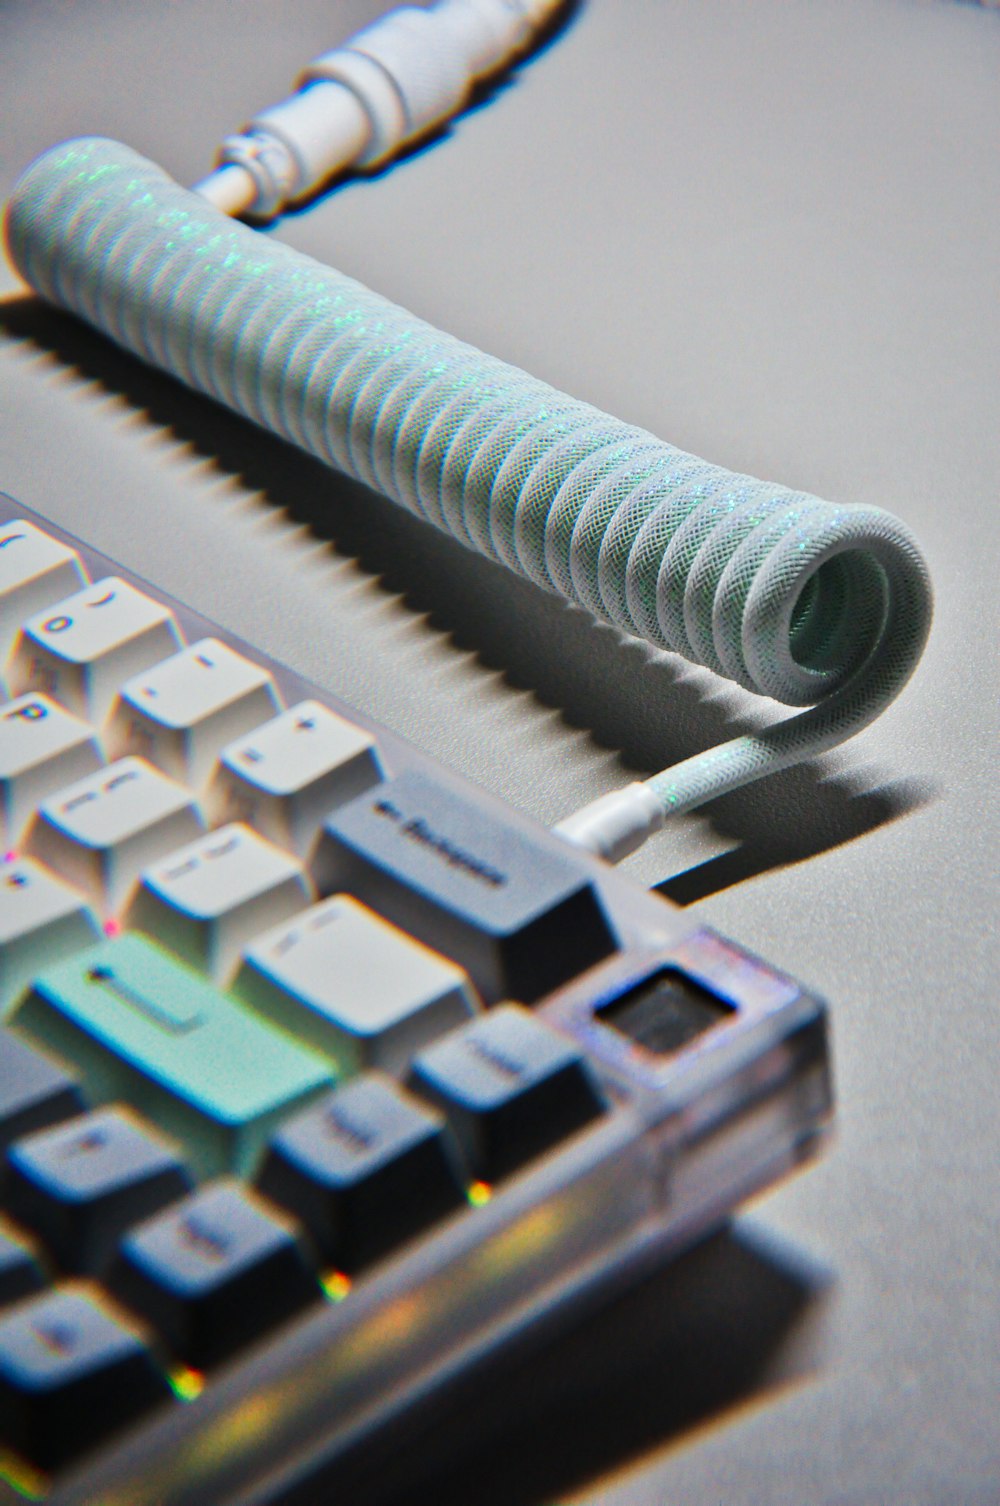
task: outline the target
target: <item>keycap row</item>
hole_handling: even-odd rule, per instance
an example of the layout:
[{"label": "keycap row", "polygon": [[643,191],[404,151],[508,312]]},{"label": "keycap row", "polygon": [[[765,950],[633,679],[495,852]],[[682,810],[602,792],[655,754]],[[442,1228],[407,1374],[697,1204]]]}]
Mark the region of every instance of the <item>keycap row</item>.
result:
[{"label": "keycap row", "polygon": [[151,934],[220,984],[228,986],[253,938],[308,908],[318,889],[321,894],[348,893],[467,972],[488,1005],[507,997],[532,1002],[614,950],[615,942],[591,883],[574,858],[524,837],[468,799],[426,775],[404,774],[336,809],[324,822],[311,869],[240,822],[183,842],[197,826],[197,813],[182,789],[137,760],[126,759],[60,798],[59,822],[49,820],[45,805],[27,843],[29,858],[10,858],[0,869],[0,1007],[9,1008],[41,960],[74,952],[104,929],[114,935],[123,927]]},{"label": "keycap row", "polygon": [[[416,1055],[404,1085],[380,1072],[367,1072],[335,1088],[319,1060],[302,1053],[302,1075],[290,1095],[282,1084],[252,1129],[234,1122],[229,1128],[238,1145],[236,1167],[304,1222],[325,1263],[353,1270],[409,1234],[438,1202],[436,1187],[451,1189],[443,1202],[457,1203],[471,1181],[492,1182],[513,1172],[599,1111],[601,1099],[578,1047],[520,1006],[505,1005],[460,1027]],[[92,1274],[103,1269],[123,1230],[200,1182],[227,1173],[226,1162],[205,1151],[205,1126],[189,1128],[178,1102],[157,1102],[150,1083],[105,1106],[85,1110],[85,1100],[100,1103],[89,1074],[80,1082],[48,1055],[5,1032],[0,1035],[0,1136],[5,1149],[2,1202],[16,1220],[40,1234],[59,1269]],[[233,1096],[246,1097],[236,1062],[233,1073]]]},{"label": "keycap row", "polygon": [[[179,712],[155,731],[129,711],[121,729],[114,718],[103,735],[44,693],[32,692],[0,706],[0,784],[4,843],[9,848],[22,845],[38,808],[43,825],[80,842],[79,812],[87,813],[82,831],[109,846],[116,832],[119,847],[127,832],[128,811],[111,799],[115,788],[106,777],[128,768],[131,780],[142,779],[159,806],[188,810],[198,829],[234,819],[248,820],[280,846],[305,858],[311,854],[324,814],[381,778],[381,767],[371,737],[315,701],[305,701],[275,716],[275,696],[270,690],[265,705],[248,696],[238,718],[230,705],[201,725],[179,723]],[[255,674],[264,673],[216,640],[207,639],[156,668],[172,672],[178,659],[215,665],[224,653]],[[251,732],[233,739],[234,724],[247,723]],[[195,714],[189,699],[187,717]]]},{"label": "keycap row", "polygon": [[[378,1073],[367,1073],[332,1091],[321,1089],[272,1134],[257,1159],[257,1191],[215,1176],[196,1189],[186,1153],[133,1110],[116,1104],[83,1112],[78,1087],[50,1060],[7,1034],[0,1036],[0,1136],[7,1149],[2,1200],[14,1224],[0,1229],[0,1302],[16,1304],[0,1323],[0,1434],[7,1445],[45,1469],[58,1465],[166,1394],[165,1375],[120,1309],[129,1311],[156,1333],[170,1363],[208,1370],[326,1293],[342,1299],[353,1276],[459,1207],[487,1196],[486,1184],[518,1170],[603,1112],[603,1099],[576,1047],[519,1006],[503,1006],[454,1032],[416,1056],[406,1088]],[[62,1274],[100,1276],[115,1303],[69,1285],[45,1292],[45,1262]],[[82,1405],[91,1421],[81,1433],[70,1414]]]},{"label": "keycap row", "polygon": [[[410,773],[388,780],[370,736],[315,701],[277,712],[280,701],[270,673],[212,637],[183,648],[171,610],[124,580],[109,576],[53,601],[54,593],[86,579],[73,550],[20,520],[0,528],[0,627],[14,646],[7,670],[10,688],[27,692],[0,710],[0,786],[8,850],[15,843],[80,892],[106,926],[136,925],[156,933],[220,982],[227,980],[249,935],[310,901],[314,879],[321,895],[346,890],[468,970],[487,1004],[509,996],[531,1002],[612,951],[615,942],[591,885],[572,859],[517,833],[445,784]],[[59,915],[44,940],[85,943],[85,928],[70,923],[63,892],[44,889],[40,873],[22,869],[0,878],[0,935],[21,960],[5,996],[22,983],[31,944],[3,914],[12,889],[21,888],[17,914],[31,921],[33,900]],[[141,880],[138,915],[122,916]],[[296,862],[306,859],[312,877],[290,868],[281,851]],[[221,826],[220,840],[198,842],[205,829]]]},{"label": "keycap row", "polygon": [[[206,793],[210,824],[234,818],[248,819],[280,843],[303,856],[324,812],[381,777],[371,737],[316,703],[307,702],[280,716],[282,700],[268,671],[212,636],[184,647],[174,615],[163,603],[114,575],[88,584],[76,553],[25,521],[0,526],[0,664],[11,701],[0,711],[0,819],[7,848],[16,845],[36,806],[109,762],[133,753],[200,796]],[[68,584],[83,587],[57,600]],[[22,620],[19,612],[39,608]]]},{"label": "keycap row", "polygon": [[[83,1097],[92,1102],[123,1101],[141,1109],[145,1117],[185,1144],[188,1159],[201,1176],[252,1171],[276,1126],[339,1080],[334,1062],[219,992],[141,938],[129,937],[99,946],[42,977],[15,1017],[16,1030],[0,1031],[0,1148],[82,1109]],[[510,1097],[521,1103],[535,1070],[552,1065],[544,1044],[564,1040],[519,1005],[505,1005],[470,1019],[461,997],[448,1003],[450,1029],[429,1031],[430,1044],[421,1043],[413,1030],[398,1067],[401,1079],[418,1082],[426,1097],[440,1094],[475,1176],[491,1176],[504,1167],[465,1128],[462,1090],[448,1088],[449,1074],[483,1092],[491,1071],[505,1074]],[[450,1065],[439,1091],[434,1074],[441,1060]],[[533,1063],[526,1054],[533,1045],[542,1054]]]},{"label": "keycap row", "polygon": [[175,617],[168,607],[115,575],[88,584],[77,554],[22,519],[0,527],[0,662],[11,695],[34,691],[53,697],[66,711],[99,728],[110,718],[112,741],[119,745],[130,737],[162,749],[163,758],[191,776],[203,772],[211,742],[219,746],[272,715],[279,705],[268,673],[214,639],[184,650]]}]

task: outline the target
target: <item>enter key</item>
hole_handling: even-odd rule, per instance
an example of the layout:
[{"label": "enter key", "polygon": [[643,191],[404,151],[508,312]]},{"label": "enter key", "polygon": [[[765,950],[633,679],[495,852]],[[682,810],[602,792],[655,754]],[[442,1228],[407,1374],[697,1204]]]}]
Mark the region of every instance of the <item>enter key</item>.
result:
[{"label": "enter key", "polygon": [[187,1147],[191,1159],[203,1176],[233,1171],[249,1175],[266,1140],[286,1115],[332,1084],[330,1066],[320,1057],[263,1022],[144,938],[132,934],[91,948],[39,975],[14,1019],[15,1030],[76,1063],[93,1100],[125,1099]]}]

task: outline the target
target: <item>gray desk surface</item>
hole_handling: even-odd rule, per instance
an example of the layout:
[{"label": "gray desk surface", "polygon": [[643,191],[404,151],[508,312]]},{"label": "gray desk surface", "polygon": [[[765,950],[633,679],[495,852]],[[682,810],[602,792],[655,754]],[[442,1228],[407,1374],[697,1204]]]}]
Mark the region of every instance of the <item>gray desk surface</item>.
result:
[{"label": "gray desk surface", "polygon": [[[881,722],[835,756],[718,803],[633,859],[634,872],[818,987],[832,1000],[840,1102],[838,1140],[824,1163],[759,1201],[731,1230],[513,1373],[482,1382],[459,1414],[369,1490],[372,1502],[505,1503],[985,1506],[1000,1499],[996,1393],[1000,1358],[995,843],[1000,331],[1000,14],[947,0],[589,0],[555,43],[452,131],[376,181],[349,184],[276,232],[473,342],[699,454],[833,498],[889,506],[910,522],[928,551],[940,600],[934,636],[914,683]],[[547,821],[637,770],[652,770],[761,714],[747,696],[651,652],[524,586],[23,298],[7,272],[0,316],[0,485]],[[302,63],[378,12],[377,2],[6,0],[0,12],[0,190],[51,141],[95,130],[131,142],[187,182],[205,172],[218,139],[284,91]]]}]

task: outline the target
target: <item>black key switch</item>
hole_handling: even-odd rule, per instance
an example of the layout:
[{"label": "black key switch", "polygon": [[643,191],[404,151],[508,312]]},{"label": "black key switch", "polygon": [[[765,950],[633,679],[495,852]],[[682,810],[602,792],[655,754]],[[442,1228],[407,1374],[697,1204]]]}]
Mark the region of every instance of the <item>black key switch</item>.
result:
[{"label": "black key switch", "polygon": [[578,1048],[520,1005],[505,1005],[453,1032],[415,1057],[410,1078],[411,1085],[444,1111],[476,1176],[489,1183],[515,1170],[600,1114],[605,1104]]},{"label": "black key switch", "polygon": [[221,1181],[208,1186],[128,1233],[107,1282],[117,1296],[149,1321],[176,1356],[197,1369],[210,1368],[320,1296],[320,1289],[294,1230],[233,1181]]},{"label": "black key switch", "polygon": [[41,1469],[55,1469],[99,1443],[171,1393],[140,1337],[118,1322],[99,1302],[74,1290],[57,1290],[14,1308],[0,1323],[0,1438],[5,1445]]},{"label": "black key switch", "polygon": [[8,1206],[13,1216],[38,1233],[60,1266],[75,1273],[97,1273],[109,1260],[124,1230],[190,1190],[190,1178],[172,1146],[149,1128],[143,1127],[128,1109],[106,1108],[19,1141],[9,1152]]},{"label": "black key switch", "polygon": [[358,1077],[295,1117],[276,1134],[259,1178],[263,1192],[301,1218],[326,1262],[351,1274],[464,1203],[464,1187],[454,1165],[441,1117],[402,1092],[389,1078],[373,1073]]}]

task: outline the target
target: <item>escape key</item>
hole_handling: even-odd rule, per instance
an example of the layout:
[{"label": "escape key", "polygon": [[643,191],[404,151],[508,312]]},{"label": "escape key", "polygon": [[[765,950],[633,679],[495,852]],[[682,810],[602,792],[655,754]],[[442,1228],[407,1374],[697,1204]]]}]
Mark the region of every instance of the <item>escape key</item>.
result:
[{"label": "escape key", "polygon": [[466,968],[489,1004],[507,997],[531,1003],[611,953],[617,944],[583,866],[484,810],[483,804],[424,774],[408,773],[383,784],[333,813],[326,821],[316,860],[316,875],[322,894],[346,890],[405,930]]}]

